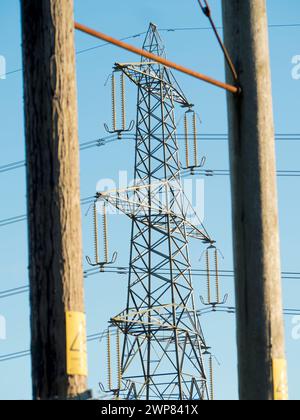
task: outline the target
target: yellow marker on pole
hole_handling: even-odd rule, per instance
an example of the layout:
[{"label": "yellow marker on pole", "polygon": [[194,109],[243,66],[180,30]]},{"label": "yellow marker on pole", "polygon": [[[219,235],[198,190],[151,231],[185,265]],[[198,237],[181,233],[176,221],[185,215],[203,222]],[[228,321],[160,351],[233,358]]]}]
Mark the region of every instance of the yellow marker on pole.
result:
[{"label": "yellow marker on pole", "polygon": [[274,400],[277,401],[287,401],[288,399],[288,385],[286,372],[287,370],[287,363],[285,359],[274,359],[273,362],[273,372],[274,394]]},{"label": "yellow marker on pole", "polygon": [[78,312],[67,312],[66,315],[66,347],[67,355],[67,374],[73,376],[71,375],[88,376],[87,359],[87,351],[86,328],[86,318],[84,313]]}]

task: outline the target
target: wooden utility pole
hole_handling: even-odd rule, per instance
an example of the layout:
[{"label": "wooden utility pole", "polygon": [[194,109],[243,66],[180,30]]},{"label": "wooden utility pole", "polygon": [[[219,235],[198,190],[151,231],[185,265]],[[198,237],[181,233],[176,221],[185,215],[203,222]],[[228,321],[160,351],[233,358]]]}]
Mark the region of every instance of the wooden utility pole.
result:
[{"label": "wooden utility pole", "polygon": [[[228,94],[231,174],[233,213],[233,231],[236,285],[239,374],[240,398],[244,400],[278,400],[287,398],[287,381],[285,353],[281,285],[281,277],[277,199],[275,150],[268,35],[266,4],[265,0],[223,0],[223,14],[225,42],[237,71],[242,91],[241,96]],[[233,78],[228,69],[227,80],[232,84]]]},{"label": "wooden utility pole", "polygon": [[86,339],[84,307],[81,224],[79,180],[79,147],[78,143],[74,35],[73,0],[21,0],[23,36],[23,50],[27,172],[27,185],[29,228],[30,287],[31,313],[33,398],[38,399],[63,399],[82,395],[86,390]]}]

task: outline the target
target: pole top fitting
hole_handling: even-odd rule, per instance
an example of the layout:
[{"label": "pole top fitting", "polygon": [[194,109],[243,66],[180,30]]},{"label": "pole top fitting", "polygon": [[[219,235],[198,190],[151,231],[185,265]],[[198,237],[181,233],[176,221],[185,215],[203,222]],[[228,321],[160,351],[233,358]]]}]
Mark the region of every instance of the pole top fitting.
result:
[{"label": "pole top fitting", "polygon": [[153,30],[157,30],[158,27],[159,26],[154,23],[152,22],[151,21],[150,26]]}]

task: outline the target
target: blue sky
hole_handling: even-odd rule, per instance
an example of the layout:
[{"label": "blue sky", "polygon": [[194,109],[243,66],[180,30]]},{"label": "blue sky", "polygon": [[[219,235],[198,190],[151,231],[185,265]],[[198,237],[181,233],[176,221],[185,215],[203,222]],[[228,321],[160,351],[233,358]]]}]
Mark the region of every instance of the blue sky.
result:
[{"label": "blue sky", "polygon": [[[76,20],[119,38],[144,33],[151,21],[163,29],[195,27],[207,27],[208,23],[201,14],[194,0],[111,1],[89,0],[75,0]],[[77,69],[79,116],[79,136],[81,142],[92,140],[105,136],[103,122],[111,122],[110,87],[104,85],[114,63],[136,60],[132,55],[111,46],[89,50],[77,56]],[[299,115],[300,81],[292,78],[292,57],[300,55],[299,36],[300,27],[271,27],[270,38],[276,132],[284,134],[300,133]],[[220,364],[215,370],[216,394],[217,399],[237,399],[235,328],[234,316],[227,314],[212,314],[202,317],[202,326],[207,340]],[[180,63],[222,80],[224,76],[223,58],[211,31],[205,29],[196,31],[162,31],[169,58]],[[0,166],[24,159],[24,143],[22,89],[22,73],[16,72],[7,76],[6,80],[0,80],[1,149]],[[124,309],[126,301],[126,277],[115,274],[101,274],[86,280],[86,303],[88,334],[105,330],[107,319]],[[81,197],[94,195],[97,182],[104,178],[118,179],[118,170],[133,170],[133,142],[124,141],[81,152]],[[221,265],[222,269],[232,270],[230,186],[228,177],[205,178],[205,227],[215,239],[225,258]],[[299,178],[288,177],[278,179],[281,233],[282,271],[299,272],[299,217],[300,199],[298,194]],[[0,291],[27,285],[27,231],[25,222],[0,228]],[[225,92],[176,73],[178,82],[201,116],[203,133],[227,133]],[[0,356],[29,349],[29,312],[28,293],[0,300],[0,314],[7,319],[7,341],[0,341]],[[7,72],[20,69],[22,64],[19,5],[18,0],[0,0],[0,55],[6,58]],[[0,399],[31,399],[30,361],[28,357],[0,363]],[[25,173],[23,168],[0,175],[0,191],[3,202],[0,211],[0,220],[26,213]],[[129,236],[130,223],[121,216],[111,216],[110,221],[110,249],[119,251],[118,266],[128,266]],[[300,369],[298,361],[300,342],[292,339],[292,318],[285,317],[290,394],[293,399],[300,399],[299,383]],[[300,6],[298,0],[268,0],[269,21],[271,25],[300,23]],[[106,379],[104,354],[105,343],[89,343],[89,385],[97,396],[97,383]],[[228,169],[227,142],[204,142],[199,145],[201,153],[207,157],[206,167],[210,169]],[[278,170],[298,170],[300,142],[277,142]],[[296,280],[283,280],[284,306],[288,308],[300,308],[300,282]],[[93,242],[90,217],[85,217],[85,206],[82,219],[85,255],[91,254]],[[76,34],[77,52],[96,46],[102,43],[81,34]],[[135,118],[135,89],[131,87],[128,93],[128,117]],[[234,305],[233,282],[231,278],[222,281],[222,290],[230,295],[229,304]],[[203,268],[198,261],[202,251],[196,243],[191,246],[193,268]],[[221,25],[220,1],[210,0],[217,25]],[[197,296],[205,291],[204,281],[197,277],[194,282]],[[129,41],[140,47],[144,36],[138,36]],[[177,119],[182,115],[182,110],[178,109]]]}]

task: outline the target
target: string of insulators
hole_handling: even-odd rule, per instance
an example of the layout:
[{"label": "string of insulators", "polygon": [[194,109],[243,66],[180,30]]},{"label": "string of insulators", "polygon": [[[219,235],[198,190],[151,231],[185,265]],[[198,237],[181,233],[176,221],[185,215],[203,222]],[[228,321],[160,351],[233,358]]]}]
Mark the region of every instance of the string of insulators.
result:
[{"label": "string of insulators", "polygon": [[[197,115],[194,111],[190,110],[185,113],[184,120],[185,147],[186,167],[186,168],[197,167],[199,167],[198,149],[197,128]],[[189,130],[189,115],[192,114],[192,133],[191,137],[193,141],[193,163],[191,166],[190,161],[190,156],[189,143],[190,139]]]},{"label": "string of insulators", "polygon": [[105,129],[108,133],[113,134],[117,133],[119,139],[122,139],[122,134],[126,132],[130,132],[134,128],[135,122],[132,120],[128,127],[126,127],[126,121],[127,117],[126,112],[126,87],[125,78],[126,80],[125,74],[121,71],[120,80],[120,93],[121,97],[120,102],[121,100],[120,111],[120,121],[118,124],[118,114],[119,116],[118,108],[118,104],[116,96],[117,95],[116,78],[115,71],[111,77],[111,82],[112,90],[111,88],[112,102],[112,129],[109,128],[107,124],[104,124]]},{"label": "string of insulators", "polygon": [[[206,250],[203,254],[204,255],[205,253],[206,269],[207,293],[207,301],[201,295],[200,298],[203,305],[208,306],[212,305],[214,307],[225,304],[228,298],[228,294],[225,295],[223,299],[221,296],[221,292],[219,274],[219,255],[220,251],[212,244]],[[214,296],[212,301],[212,288]],[[212,285],[212,279],[215,282]]]},{"label": "string of insulators", "polygon": [[207,248],[206,253],[206,262],[207,280],[207,296],[208,304],[211,304],[211,285],[210,270],[210,266],[209,251]]},{"label": "string of insulators", "polygon": [[186,163],[186,167],[188,168],[190,167],[189,156],[189,138],[188,121],[188,115],[189,114],[185,113],[184,119],[184,123],[185,141],[185,147]]},{"label": "string of insulators", "polygon": [[120,78],[121,82],[121,104],[122,122],[122,128],[125,132],[126,128],[126,98],[125,81],[125,77],[124,73],[122,73]]},{"label": "string of insulators", "polygon": [[109,249],[108,234],[108,230],[107,213],[106,206],[104,203],[103,208],[103,229],[104,247],[104,262],[107,263],[109,262]]},{"label": "string of insulators", "polygon": [[122,384],[122,374],[121,357],[120,339],[120,332],[121,331],[117,330],[117,363],[118,381],[118,390],[121,390]]},{"label": "string of insulators", "polygon": [[210,383],[210,400],[213,401],[214,401],[215,396],[214,393],[214,378],[213,363],[213,359],[212,355],[210,355],[209,360],[209,365]]},{"label": "string of insulators", "polygon": [[116,83],[115,76],[113,73],[112,78],[112,119],[113,131],[117,131],[117,118],[116,99]]},{"label": "string of insulators", "polygon": [[197,117],[195,111],[193,114],[193,134],[194,152],[194,166],[197,167],[199,166],[198,157],[198,149],[197,132]]},{"label": "string of insulators", "polygon": [[111,357],[111,340],[110,329],[108,329],[107,338],[107,352],[108,376],[108,390],[110,390],[111,391],[113,387],[112,384],[112,376]]},{"label": "string of insulators", "polygon": [[217,302],[219,305],[220,301],[220,294],[219,279],[219,275],[218,258],[218,251],[215,247],[214,253],[215,259],[215,271],[216,289],[216,294]]},{"label": "string of insulators", "polygon": [[98,226],[97,207],[97,202],[95,202],[93,206],[93,218],[94,236],[94,245],[95,263],[97,264],[99,263],[99,259],[98,242]]}]

